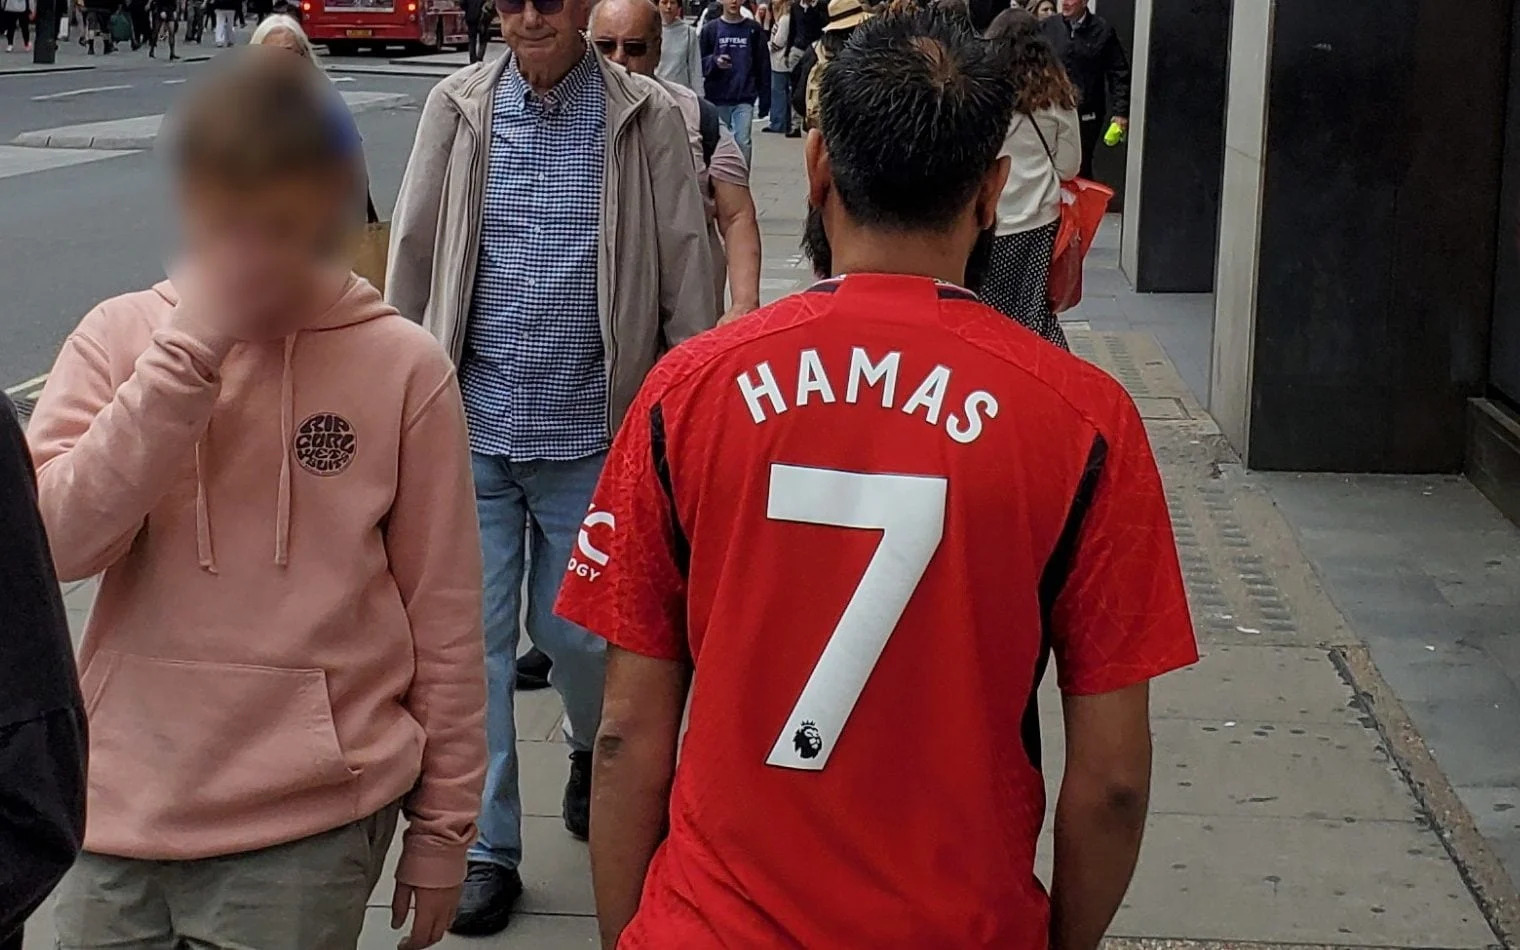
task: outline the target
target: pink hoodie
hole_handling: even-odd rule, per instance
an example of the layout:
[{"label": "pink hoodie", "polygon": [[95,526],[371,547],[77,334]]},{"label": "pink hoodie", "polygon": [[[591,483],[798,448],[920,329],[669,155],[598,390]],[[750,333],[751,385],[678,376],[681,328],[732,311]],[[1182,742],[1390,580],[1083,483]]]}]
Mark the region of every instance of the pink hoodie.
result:
[{"label": "pink hoodie", "polygon": [[479,805],[485,763],[480,551],[463,411],[451,364],[434,339],[391,309],[368,283],[354,278],[337,304],[306,330],[272,343],[244,344],[222,339],[185,318],[171,284],[109,300],[92,310],[65,343],[29,426],[42,509],[60,576],[66,581],[104,573],[79,656],[91,734],[87,850],[144,859],[194,859],[256,849],[335,829],[404,796],[409,826],[396,879],[415,886],[446,888],[462,881]]}]

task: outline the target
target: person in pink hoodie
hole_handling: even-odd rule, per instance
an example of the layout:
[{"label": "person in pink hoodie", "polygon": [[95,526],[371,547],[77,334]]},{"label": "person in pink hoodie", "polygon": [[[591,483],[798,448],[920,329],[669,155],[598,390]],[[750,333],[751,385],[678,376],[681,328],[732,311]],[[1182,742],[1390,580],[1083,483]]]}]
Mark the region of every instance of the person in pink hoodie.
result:
[{"label": "person in pink hoodie", "polygon": [[85,853],[60,887],[56,921],[64,948],[256,947],[260,950],[353,950],[399,818],[407,822],[395,876],[392,927],[413,923],[401,947],[416,950],[440,940],[456,906],[480,801],[485,761],[480,552],[464,416],[451,362],[429,335],[386,304],[370,284],[328,263],[349,243],[363,191],[355,170],[352,126],[302,60],[266,50],[220,69],[191,92],[171,131],[186,251],[172,281],[100,303],[66,341],[30,425],[40,504],[62,580],[102,576],[79,658],[91,737]]}]

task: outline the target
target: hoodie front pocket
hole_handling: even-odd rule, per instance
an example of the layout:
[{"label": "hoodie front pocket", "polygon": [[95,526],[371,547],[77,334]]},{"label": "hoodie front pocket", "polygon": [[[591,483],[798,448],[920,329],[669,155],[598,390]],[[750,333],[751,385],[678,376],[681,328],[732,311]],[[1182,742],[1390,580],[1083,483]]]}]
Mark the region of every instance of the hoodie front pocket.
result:
[{"label": "hoodie front pocket", "polygon": [[[153,658],[103,651],[92,662],[103,670],[90,722],[91,823],[100,820],[132,833],[175,835],[286,810],[313,807],[352,811],[356,774],[345,762],[334,724],[325,675],[321,669],[291,669]],[[350,813],[339,813],[335,825],[352,818]],[[162,842],[171,852],[178,850],[173,840]]]}]

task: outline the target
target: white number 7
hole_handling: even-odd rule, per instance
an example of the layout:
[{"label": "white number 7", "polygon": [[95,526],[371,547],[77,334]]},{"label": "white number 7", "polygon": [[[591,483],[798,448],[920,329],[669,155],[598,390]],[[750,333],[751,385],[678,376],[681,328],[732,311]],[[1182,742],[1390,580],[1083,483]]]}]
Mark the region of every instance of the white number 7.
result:
[{"label": "white number 7", "polygon": [[887,642],[943,536],[947,481],[941,477],[861,473],[778,464],[771,465],[767,515],[769,519],[881,531],[881,540],[768,756],[766,764],[804,770],[823,769]]}]

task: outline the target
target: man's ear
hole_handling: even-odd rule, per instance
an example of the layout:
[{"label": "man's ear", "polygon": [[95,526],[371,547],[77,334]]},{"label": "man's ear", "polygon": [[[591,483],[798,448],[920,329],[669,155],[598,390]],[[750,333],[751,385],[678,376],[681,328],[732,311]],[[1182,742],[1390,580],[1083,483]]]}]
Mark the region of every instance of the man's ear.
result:
[{"label": "man's ear", "polygon": [[1005,156],[997,159],[987,172],[978,191],[975,208],[978,227],[983,230],[996,226],[998,218],[998,202],[1010,171],[1011,159]]},{"label": "man's ear", "polygon": [[809,131],[805,144],[805,164],[808,181],[808,201],[811,206],[823,209],[826,197],[833,188],[831,167],[828,154],[820,131],[816,128]]}]

